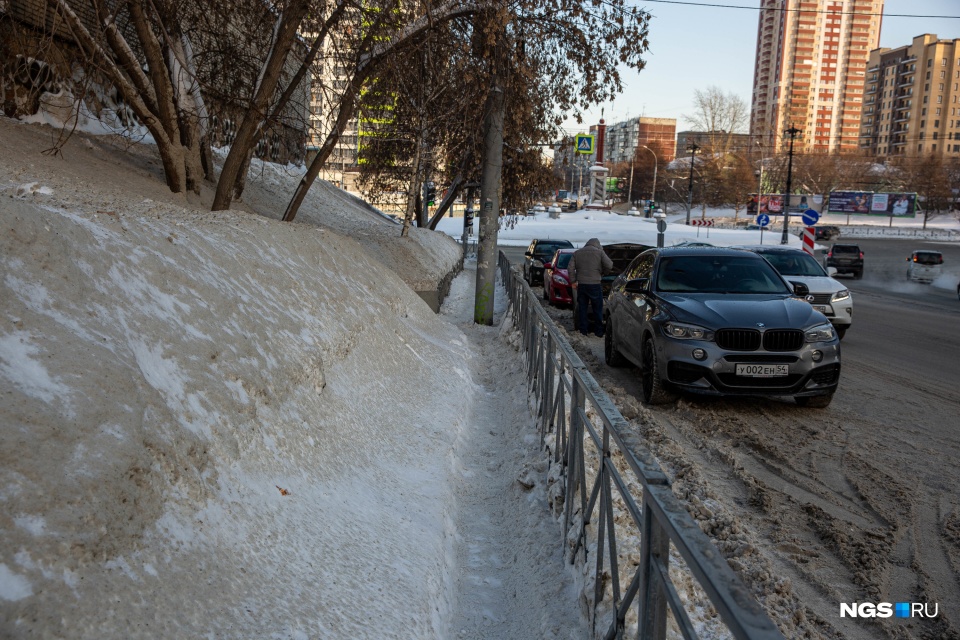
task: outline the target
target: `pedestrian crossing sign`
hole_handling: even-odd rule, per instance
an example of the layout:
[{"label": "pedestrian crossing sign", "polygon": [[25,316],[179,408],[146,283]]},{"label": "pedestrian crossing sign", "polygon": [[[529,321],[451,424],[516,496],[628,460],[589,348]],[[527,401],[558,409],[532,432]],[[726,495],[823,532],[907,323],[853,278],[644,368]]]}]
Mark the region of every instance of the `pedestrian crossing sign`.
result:
[{"label": "pedestrian crossing sign", "polygon": [[576,134],[576,152],[579,154],[583,154],[592,155],[594,152],[594,136],[587,134]]}]

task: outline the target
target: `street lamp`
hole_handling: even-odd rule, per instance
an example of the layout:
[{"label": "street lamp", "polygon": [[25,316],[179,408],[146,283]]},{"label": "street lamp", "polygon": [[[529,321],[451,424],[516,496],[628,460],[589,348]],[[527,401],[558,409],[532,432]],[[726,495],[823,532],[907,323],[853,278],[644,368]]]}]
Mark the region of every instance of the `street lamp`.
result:
[{"label": "street lamp", "polygon": [[763,177],[764,162],[762,141],[758,140],[755,142],[760,150],[761,159],[760,160],[760,169],[758,186],[757,213],[758,217],[762,212],[761,210],[762,206],[762,199]]},{"label": "street lamp", "polygon": [[790,143],[788,159],[788,170],[786,182],[786,192],[783,205],[784,221],[781,242],[782,246],[788,244],[789,228],[789,201],[792,184],[792,162],[795,136],[802,132],[797,128],[792,126],[784,132],[790,136]]},{"label": "street lamp", "polygon": [[656,203],[655,191],[656,191],[657,172],[658,166],[658,159],[656,153],[651,149],[645,145],[641,145],[641,147],[651,152],[655,160],[655,164],[653,178],[652,193],[651,200]]},{"label": "street lamp", "polygon": [[687,201],[686,223],[689,227],[691,218],[693,191],[693,176],[695,156],[696,153],[701,147],[695,143],[691,143],[687,148],[690,152],[690,168],[689,185]]}]

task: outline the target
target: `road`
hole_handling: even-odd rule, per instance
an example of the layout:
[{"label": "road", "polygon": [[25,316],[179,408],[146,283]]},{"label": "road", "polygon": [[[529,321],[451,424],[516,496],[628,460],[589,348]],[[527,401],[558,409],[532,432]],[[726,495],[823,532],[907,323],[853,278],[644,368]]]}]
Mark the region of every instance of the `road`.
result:
[{"label": "road", "polygon": [[[674,478],[674,490],[715,504],[714,519],[700,523],[721,545],[729,525],[752,532],[755,549],[732,551],[734,568],[763,595],[790,588],[804,608],[790,619],[772,610],[787,637],[871,639],[880,638],[960,638],[960,454],[960,307],[955,288],[960,275],[960,246],[904,241],[857,241],[865,251],[866,269],[863,280],[845,279],[855,296],[855,322],[843,342],[843,370],[839,391],[829,409],[802,409],[787,399],[706,399],[685,396],[674,406],[652,409],[642,405],[636,369],[612,369],[603,363],[602,340],[573,333],[569,310],[550,311],[602,385]],[[938,604],[936,619],[857,619],[839,616],[841,602],[912,602]],[[905,282],[905,258],[917,248],[934,248],[945,253],[945,268],[954,279],[951,290]],[[508,258],[522,257],[522,249],[507,249]]]}]

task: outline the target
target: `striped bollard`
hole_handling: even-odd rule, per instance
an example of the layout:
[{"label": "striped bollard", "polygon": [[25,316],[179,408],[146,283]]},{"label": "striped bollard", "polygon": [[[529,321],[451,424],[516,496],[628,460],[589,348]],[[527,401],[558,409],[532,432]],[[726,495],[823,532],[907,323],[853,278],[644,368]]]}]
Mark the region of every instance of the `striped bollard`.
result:
[{"label": "striped bollard", "polygon": [[802,245],[803,250],[812,256],[814,255],[815,227],[806,227],[803,232]]}]

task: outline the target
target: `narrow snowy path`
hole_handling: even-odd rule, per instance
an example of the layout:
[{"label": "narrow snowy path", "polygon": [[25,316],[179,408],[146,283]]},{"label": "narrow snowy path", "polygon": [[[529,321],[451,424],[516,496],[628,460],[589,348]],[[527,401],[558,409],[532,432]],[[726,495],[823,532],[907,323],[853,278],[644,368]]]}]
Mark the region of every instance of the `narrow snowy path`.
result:
[{"label": "narrow snowy path", "polygon": [[527,402],[525,378],[517,351],[499,335],[499,327],[481,327],[471,323],[475,272],[468,269],[456,281],[444,311],[447,315],[467,314],[457,318],[475,354],[469,364],[477,385],[475,410],[460,443],[461,482],[458,488],[456,598],[450,637],[460,639],[583,638],[589,636],[579,608],[573,568],[565,564],[562,554],[559,527],[548,507],[545,494],[546,460],[539,450],[539,441]]}]

